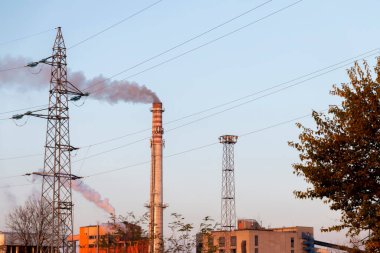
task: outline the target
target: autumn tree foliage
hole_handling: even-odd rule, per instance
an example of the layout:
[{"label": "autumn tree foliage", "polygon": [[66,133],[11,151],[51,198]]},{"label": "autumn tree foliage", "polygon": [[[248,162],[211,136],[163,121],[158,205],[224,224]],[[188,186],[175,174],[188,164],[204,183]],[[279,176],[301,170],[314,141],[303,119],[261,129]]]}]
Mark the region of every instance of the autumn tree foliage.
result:
[{"label": "autumn tree foliage", "polygon": [[[301,130],[298,143],[289,141],[289,145],[299,152],[300,162],[293,165],[294,173],[304,178],[311,186],[304,191],[295,191],[296,197],[303,199],[323,199],[334,210],[341,212],[340,224],[325,229],[325,231],[339,231],[346,228],[349,235],[353,237],[365,234],[362,242],[368,252],[380,252],[380,120],[380,59],[379,57],[373,72],[365,61],[362,66],[357,63],[348,71],[350,83],[345,83],[340,86],[334,85],[330,94],[341,97],[342,101],[339,106],[330,106],[327,114],[313,111],[312,115],[316,124],[316,130],[306,127],[298,123],[297,125]],[[372,77],[373,73],[377,77]]]}]

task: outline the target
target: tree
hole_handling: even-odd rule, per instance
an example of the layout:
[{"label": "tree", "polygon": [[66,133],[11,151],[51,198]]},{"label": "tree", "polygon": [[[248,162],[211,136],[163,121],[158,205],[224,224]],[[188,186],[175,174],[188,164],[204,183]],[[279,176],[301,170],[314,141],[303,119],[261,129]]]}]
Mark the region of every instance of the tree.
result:
[{"label": "tree", "polygon": [[212,232],[216,230],[220,230],[220,224],[216,223],[211,217],[207,216],[201,222],[199,231],[197,235],[198,238],[197,243],[197,252],[212,253],[218,252],[218,248],[214,243]]},{"label": "tree", "polygon": [[24,205],[16,207],[8,214],[7,221],[7,225],[8,229],[12,232],[13,236],[13,240],[19,241],[25,246],[37,246],[41,247],[46,244],[49,234],[49,220],[51,216],[47,207],[47,204],[42,202],[36,195],[32,195],[25,201]]},{"label": "tree", "polygon": [[380,57],[374,70],[377,79],[372,78],[372,71],[365,61],[361,67],[357,62],[348,72],[350,82],[340,86],[334,85],[330,94],[340,97],[342,101],[340,106],[330,106],[327,114],[311,112],[316,124],[316,129],[307,128],[299,123],[296,124],[301,130],[299,137],[299,143],[289,142],[289,145],[299,152],[300,162],[293,164],[295,174],[304,178],[312,186],[303,191],[295,191],[296,198],[305,199],[321,199],[328,203],[331,209],[341,212],[340,224],[322,230],[325,231],[339,231],[345,228],[349,229],[347,235],[356,236],[363,231],[368,235],[361,241],[369,252],[380,252],[380,106]]},{"label": "tree", "polygon": [[170,235],[166,239],[165,248],[165,253],[190,253],[195,246],[195,239],[193,235],[190,234],[193,229],[193,225],[185,222],[185,218],[180,214],[176,213],[172,213],[171,216],[173,220],[169,223]]},{"label": "tree", "polygon": [[[145,241],[145,242],[149,243],[149,236],[147,231],[147,227],[149,222],[148,212],[141,217],[137,217],[131,212],[124,216],[117,216],[119,217],[112,216],[109,223],[110,229],[104,236],[101,236],[97,242],[100,248],[111,248],[116,246],[123,242],[127,242],[131,245],[134,245]],[[192,223],[187,223],[182,215],[177,213],[171,213],[171,220],[168,224],[169,230],[167,237],[164,238],[165,253],[192,253],[196,245],[196,236],[192,233],[194,228]],[[202,240],[200,242],[206,241],[205,248],[202,248],[203,252],[211,253],[216,252],[217,248],[213,244],[212,236],[211,232],[216,229],[217,225],[210,217],[206,217],[201,222],[197,236]]]},{"label": "tree", "polygon": [[98,243],[99,248],[106,249],[111,249],[115,252],[117,251],[116,249],[127,252],[128,247],[133,247],[138,249],[138,246],[148,242],[148,238],[147,233],[145,228],[147,223],[147,213],[140,217],[137,217],[131,212],[124,216],[121,215],[117,217],[113,214],[110,218],[110,222],[108,222],[106,233],[98,238],[97,245]]}]

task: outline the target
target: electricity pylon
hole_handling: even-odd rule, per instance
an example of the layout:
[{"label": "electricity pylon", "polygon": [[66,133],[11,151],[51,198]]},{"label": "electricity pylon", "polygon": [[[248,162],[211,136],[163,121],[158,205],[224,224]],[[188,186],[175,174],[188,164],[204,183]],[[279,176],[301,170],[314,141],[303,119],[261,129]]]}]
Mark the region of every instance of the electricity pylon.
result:
[{"label": "electricity pylon", "polygon": [[31,114],[35,116],[47,119],[47,126],[43,173],[34,173],[43,177],[42,186],[41,201],[45,203],[50,216],[49,221],[49,237],[46,243],[42,247],[43,251],[69,253],[75,253],[74,243],[71,237],[73,236],[73,207],[72,198],[71,181],[79,178],[71,173],[71,157],[70,152],[77,149],[70,145],[69,124],[69,96],[73,95],[77,97],[88,95],[81,92],[67,80],[66,49],[60,26],[58,27],[56,38],[54,43],[52,56],[42,60],[41,63],[45,63],[51,65],[51,75],[49,95],[49,105],[47,115]]}]

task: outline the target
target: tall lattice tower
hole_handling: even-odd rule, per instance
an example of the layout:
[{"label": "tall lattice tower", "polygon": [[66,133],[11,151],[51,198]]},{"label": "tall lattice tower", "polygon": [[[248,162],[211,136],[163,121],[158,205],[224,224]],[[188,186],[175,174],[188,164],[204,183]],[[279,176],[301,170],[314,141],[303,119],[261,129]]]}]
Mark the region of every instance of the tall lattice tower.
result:
[{"label": "tall lattice tower", "polygon": [[236,219],[235,196],[235,191],[234,168],[234,144],[237,142],[238,136],[230,135],[224,135],[219,137],[219,141],[223,144],[223,152],[222,175],[222,183],[221,206],[221,229],[227,231],[233,230],[236,226]]},{"label": "tall lattice tower", "polygon": [[[70,152],[76,149],[70,145],[69,124],[69,114],[68,99],[69,95],[82,95],[82,93],[67,81],[66,49],[60,26],[58,27],[56,38],[54,43],[52,56],[39,62],[51,65],[51,75],[49,95],[49,105],[47,115],[42,118],[47,118],[47,127],[45,151],[44,162],[44,172],[39,174],[43,177],[42,188],[42,195],[41,200],[46,203],[47,209],[51,216],[49,219],[49,239],[42,249],[52,252],[74,253],[75,249],[72,240],[68,240],[69,236],[73,235],[73,209],[71,185],[71,180],[78,178],[71,174],[71,157]],[[44,115],[37,115],[41,117]]]}]

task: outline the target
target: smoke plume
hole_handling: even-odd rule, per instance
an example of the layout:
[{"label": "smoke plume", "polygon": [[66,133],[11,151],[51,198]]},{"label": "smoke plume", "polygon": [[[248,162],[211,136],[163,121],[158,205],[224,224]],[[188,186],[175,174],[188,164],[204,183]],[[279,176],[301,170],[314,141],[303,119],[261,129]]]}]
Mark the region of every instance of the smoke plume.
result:
[{"label": "smoke plume", "polygon": [[[74,72],[69,69],[68,72],[68,81],[77,87],[79,90],[90,93],[90,98],[109,102],[111,105],[119,102],[148,103],[159,102],[159,99],[155,93],[143,85],[140,85],[134,82],[122,81],[112,81],[100,75],[91,79],[86,78],[83,72]],[[1,58],[0,57],[0,87],[13,87],[23,91],[35,90],[49,87],[51,72],[51,67],[45,64],[40,64],[33,68],[29,67],[17,69],[18,70],[2,71],[1,70],[4,70],[26,65],[31,61],[23,57],[16,58],[7,56],[9,57]]]},{"label": "smoke plume", "polygon": [[[107,198],[102,199],[102,196],[98,192],[87,185],[82,181],[80,180],[72,180],[71,183],[71,189],[79,193],[86,199],[105,211],[110,214],[115,214],[115,210],[113,206],[109,203],[109,199]],[[32,177],[32,182],[41,181],[41,176],[36,175],[31,173]],[[45,170],[41,169],[40,168],[39,172],[43,172]]]},{"label": "smoke plume", "polygon": [[109,199],[107,198],[102,199],[102,196],[96,191],[82,181],[80,180],[76,180],[72,181],[72,189],[75,191],[80,192],[83,197],[91,202],[92,202],[97,206],[105,211],[110,214],[115,214],[115,210],[113,206],[109,203]]}]

